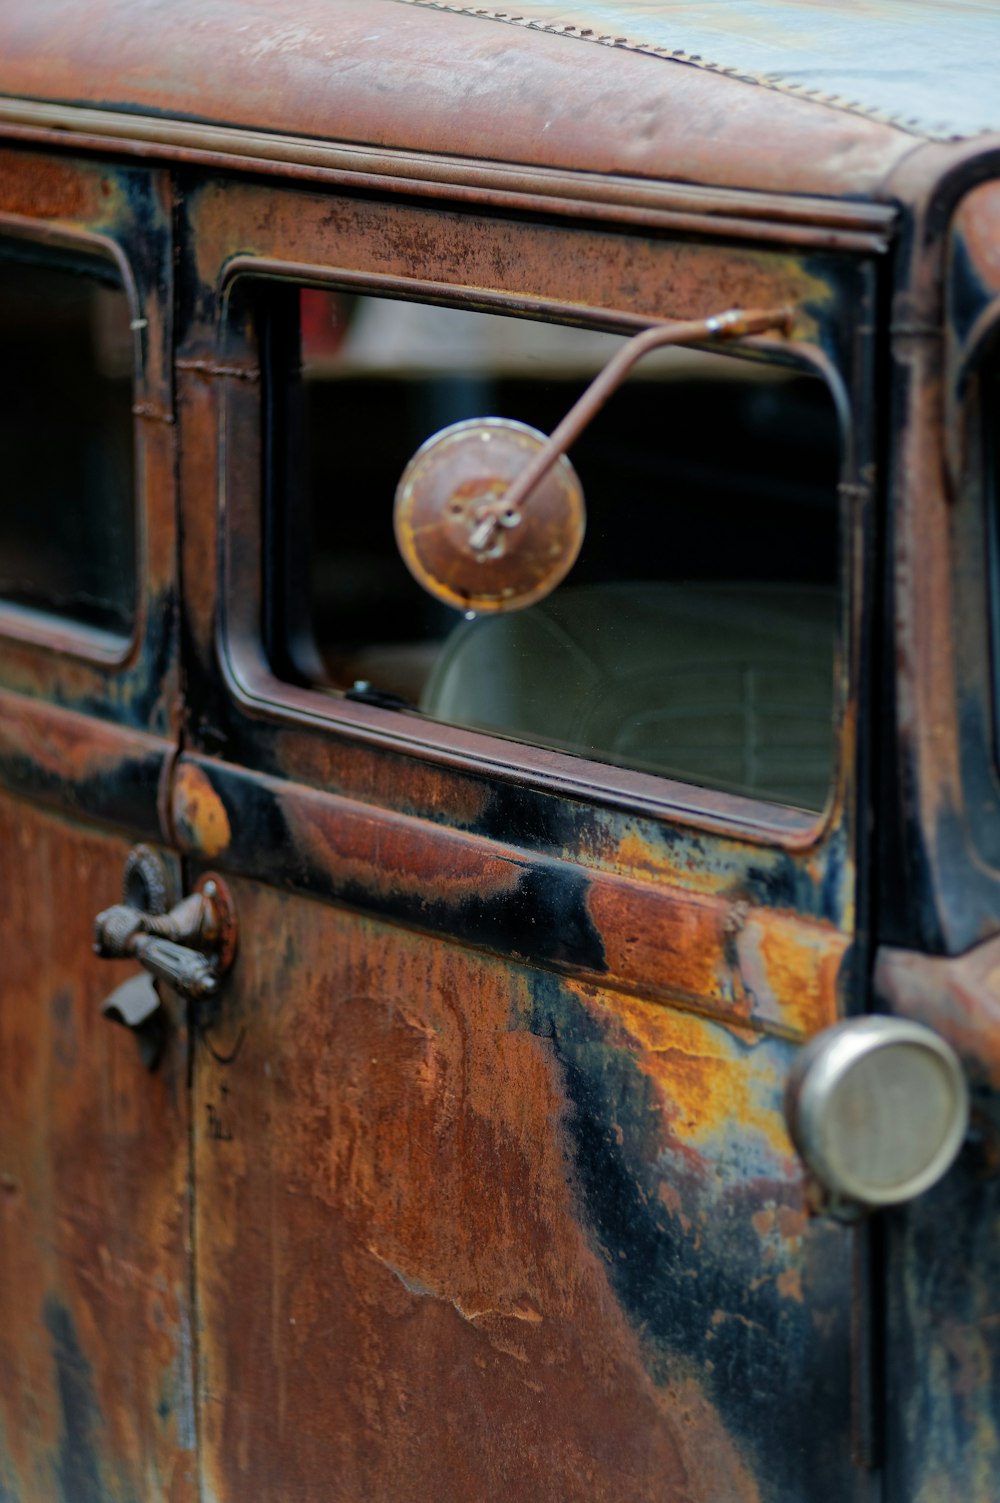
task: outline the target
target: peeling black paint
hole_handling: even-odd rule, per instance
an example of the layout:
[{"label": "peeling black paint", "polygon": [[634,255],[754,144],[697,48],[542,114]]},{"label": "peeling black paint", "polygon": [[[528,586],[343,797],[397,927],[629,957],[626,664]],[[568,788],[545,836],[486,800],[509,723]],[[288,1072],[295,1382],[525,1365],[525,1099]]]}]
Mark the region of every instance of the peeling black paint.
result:
[{"label": "peeling black paint", "polygon": [[[580,1197],[582,1219],[616,1297],[640,1340],[649,1374],[661,1385],[695,1372],[745,1455],[753,1457],[762,1497],[775,1503],[840,1502],[853,1496],[857,1477],[850,1465],[849,1364],[849,1232],[827,1228],[810,1261],[808,1299],[802,1304],[777,1292],[774,1267],[767,1267],[750,1217],[763,1206],[788,1200],[789,1186],[748,1178],[726,1186],[718,1163],[693,1164],[671,1150],[670,1133],[656,1089],[626,1049],[606,1036],[596,1021],[555,978],[538,977],[525,1027],[551,1041],[569,1102],[565,1126],[569,1173]],[[677,1191],[688,1225],[665,1205],[658,1191],[663,1180]]]},{"label": "peeling black paint", "polygon": [[25,753],[0,757],[0,783],[11,791],[63,812],[121,828],[148,839],[157,840],[161,838],[157,799],[163,770],[171,749],[165,743],[162,753],[152,752],[144,756],[123,754],[102,772],[68,779]]},{"label": "peeling black paint", "polygon": [[71,1313],[53,1296],[46,1301],[43,1313],[44,1322],[50,1336],[60,1410],[60,1436],[55,1465],[62,1500],[66,1503],[108,1503],[110,1494],[103,1478],[99,1452],[102,1424],[93,1386],[92,1370],[81,1348]]}]

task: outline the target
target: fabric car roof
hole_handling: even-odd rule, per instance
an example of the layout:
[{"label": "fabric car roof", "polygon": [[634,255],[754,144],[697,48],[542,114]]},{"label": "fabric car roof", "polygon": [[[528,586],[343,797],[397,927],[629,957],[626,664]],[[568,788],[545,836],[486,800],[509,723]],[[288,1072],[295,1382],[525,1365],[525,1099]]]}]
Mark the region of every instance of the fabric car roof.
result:
[{"label": "fabric car roof", "polygon": [[529,0],[508,9],[442,4],[435,0],[402,0],[428,9],[449,10],[559,32],[570,37],[664,55],[672,60],[727,73],[887,121],[915,133],[939,139],[957,139],[1000,128],[1000,94],[995,73],[1000,50],[1000,7],[992,0],[871,0],[849,5],[831,0],[572,0]]}]

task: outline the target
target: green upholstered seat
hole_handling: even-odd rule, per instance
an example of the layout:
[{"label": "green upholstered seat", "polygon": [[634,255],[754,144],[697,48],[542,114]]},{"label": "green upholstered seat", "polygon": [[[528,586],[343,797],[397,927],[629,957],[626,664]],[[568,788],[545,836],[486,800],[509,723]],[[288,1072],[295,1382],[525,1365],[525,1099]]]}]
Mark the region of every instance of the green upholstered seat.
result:
[{"label": "green upholstered seat", "polygon": [[421,706],[430,715],[449,722],[499,731],[528,741],[557,745],[584,755],[809,809],[821,809],[832,780],[835,593],[830,587],[764,583],[615,583],[566,588],[527,611],[460,622],[449,636],[426,685]]}]

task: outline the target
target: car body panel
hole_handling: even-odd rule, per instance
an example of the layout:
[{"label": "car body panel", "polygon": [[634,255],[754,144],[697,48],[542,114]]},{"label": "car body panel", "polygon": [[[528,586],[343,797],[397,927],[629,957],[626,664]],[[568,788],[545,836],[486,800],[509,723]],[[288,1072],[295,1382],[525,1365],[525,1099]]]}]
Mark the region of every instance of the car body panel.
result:
[{"label": "car body panel", "polygon": [[[0,1297],[7,1336],[0,1371],[0,1496],[22,1503],[268,1498],[659,1498],[702,1503],[994,1496],[992,1097],[979,1079],[979,1145],[932,1195],[865,1228],[824,1218],[785,1128],[782,1091],[799,1044],[842,1016],[871,1007],[876,943],[942,962],[996,933],[994,786],[983,637],[982,501],[962,465],[966,368],[998,291],[994,260],[996,138],[921,142],[919,130],[721,71],[566,34],[585,14],[642,18],[642,6],[528,7],[524,20],[386,0],[268,5],[39,0],[0,26],[0,232],[54,245],[76,238],[121,256],[136,308],[143,608],[134,639],[115,656],[77,630],[0,606],[0,820],[6,863],[0,937],[11,958],[0,1001],[3,1055],[20,1061],[17,1089],[0,1097]],[[836,782],[821,817],[424,722],[279,679],[264,646],[260,356],[241,292],[254,274],[631,330],[744,302],[791,308],[795,351],[830,382],[846,426]],[[232,890],[240,941],[217,1018],[182,1012],[157,1074],[98,1008],[123,974],[89,952],[92,914],[117,899],[126,851],[140,839],[160,849],[178,894],[212,871]],[[946,1005],[932,995],[923,1016],[947,1034]]]}]

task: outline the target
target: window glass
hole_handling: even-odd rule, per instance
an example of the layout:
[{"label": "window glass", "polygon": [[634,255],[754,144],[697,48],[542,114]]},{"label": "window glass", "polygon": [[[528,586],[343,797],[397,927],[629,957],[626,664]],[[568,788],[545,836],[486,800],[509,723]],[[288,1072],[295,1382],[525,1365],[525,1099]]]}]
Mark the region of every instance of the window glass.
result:
[{"label": "window glass", "polygon": [[0,511],[0,598],[125,636],[131,631],[135,600],[135,527],[133,494],[132,339],[128,301],[113,267],[96,258],[32,252],[27,246],[0,242],[0,453],[4,457]]},{"label": "window glass", "polygon": [[319,686],[451,724],[477,728],[594,759],[818,811],[831,782],[834,739],[834,653],[840,439],[832,398],[818,378],[730,356],[667,349],[646,358],[570,451],[587,499],[587,533],[577,564],[552,596],[523,611],[468,618],[433,599],[411,578],[395,546],[391,513],[396,485],[414,450],[440,427],[475,416],[509,416],[548,433],[624,340],[608,333],[389,299],[307,289],[274,297],[261,316],[270,323],[268,468],[272,517],[271,648],[277,671]]}]

